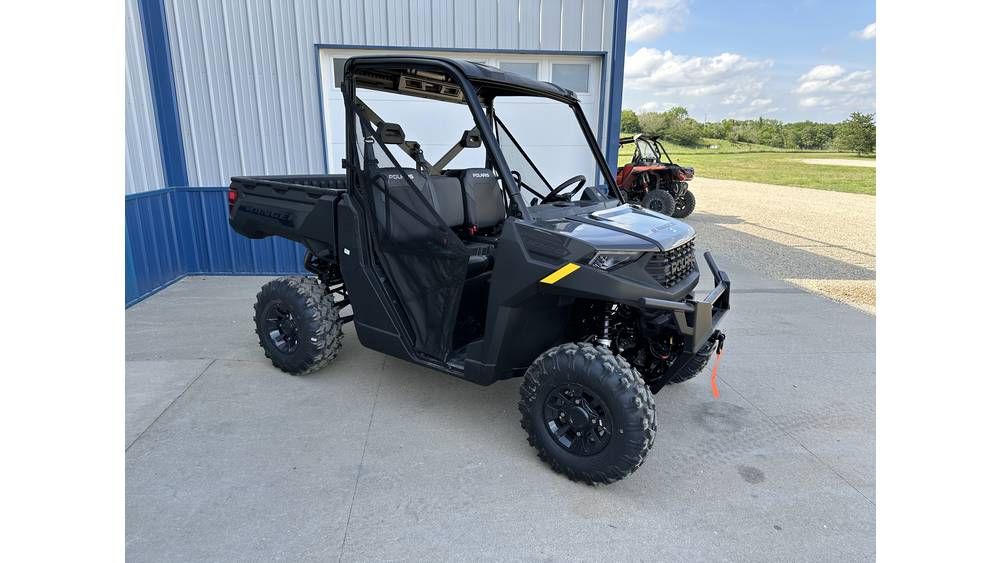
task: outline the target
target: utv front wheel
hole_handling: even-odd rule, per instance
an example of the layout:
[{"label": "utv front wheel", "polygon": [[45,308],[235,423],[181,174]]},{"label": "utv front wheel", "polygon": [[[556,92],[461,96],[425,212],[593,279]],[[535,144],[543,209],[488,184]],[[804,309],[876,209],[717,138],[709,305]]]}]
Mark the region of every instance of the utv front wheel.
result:
[{"label": "utv front wheel", "polygon": [[643,463],[654,441],[656,428],[654,399],[640,376],[625,360],[612,354],[607,348],[573,343],[555,347],[542,354],[528,369],[521,387],[521,399],[519,407],[529,443],[537,449],[540,457],[556,471],[574,480],[594,484],[615,482],[632,473]]},{"label": "utv front wheel", "polygon": [[339,311],[332,295],[327,294],[316,278],[296,276],[276,279],[266,283],[258,294],[254,310],[254,321],[260,345],[274,366],[292,375],[304,375],[318,370],[330,363],[340,351],[343,334]]},{"label": "utv front wheel", "polygon": [[642,206],[650,210],[669,216],[673,214],[676,205],[673,197],[669,192],[659,189],[655,189],[647,193],[642,200]]},{"label": "utv front wheel", "polygon": [[683,195],[676,200],[675,208],[671,216],[680,219],[688,217],[693,211],[696,204],[696,200],[694,194],[690,191],[685,191]]}]

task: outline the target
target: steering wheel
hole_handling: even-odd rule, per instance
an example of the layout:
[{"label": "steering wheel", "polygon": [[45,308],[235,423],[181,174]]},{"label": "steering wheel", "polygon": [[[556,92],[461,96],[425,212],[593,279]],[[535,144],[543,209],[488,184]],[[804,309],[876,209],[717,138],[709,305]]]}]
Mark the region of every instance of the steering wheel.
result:
[{"label": "steering wheel", "polygon": [[585,184],[587,180],[585,176],[581,175],[577,175],[565,181],[557,186],[547,195],[542,199],[541,203],[549,203],[558,199],[562,199],[560,193],[566,188],[574,183],[577,183],[576,187],[572,189],[565,199],[569,199],[579,191]]}]

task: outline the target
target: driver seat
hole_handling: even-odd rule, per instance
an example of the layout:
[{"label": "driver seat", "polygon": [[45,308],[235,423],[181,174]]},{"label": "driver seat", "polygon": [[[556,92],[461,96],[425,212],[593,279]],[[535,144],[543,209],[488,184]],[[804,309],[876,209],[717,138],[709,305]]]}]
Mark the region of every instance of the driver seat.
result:
[{"label": "driver seat", "polygon": [[465,225],[473,235],[476,231],[493,229],[504,221],[506,217],[506,207],[503,193],[496,176],[491,169],[483,168],[472,168],[458,171],[457,175],[461,184],[465,216]]},{"label": "driver seat", "polygon": [[[464,211],[464,227],[471,236],[482,230],[492,230],[506,219],[506,207],[503,192],[493,171],[486,168],[473,168],[455,171],[453,174],[457,177],[461,185]],[[493,265],[492,252],[493,242],[475,242],[467,241],[467,247],[475,253],[470,259],[467,277],[472,278],[491,270]]]}]

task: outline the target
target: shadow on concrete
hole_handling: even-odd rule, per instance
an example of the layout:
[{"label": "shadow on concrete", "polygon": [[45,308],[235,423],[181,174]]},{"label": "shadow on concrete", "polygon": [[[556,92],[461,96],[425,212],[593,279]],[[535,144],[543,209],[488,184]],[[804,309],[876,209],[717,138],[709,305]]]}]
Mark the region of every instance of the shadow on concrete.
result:
[{"label": "shadow on concrete", "polygon": [[[818,280],[876,280],[875,271],[867,267],[834,258],[727,227],[746,224],[766,228],[736,216],[696,212],[688,221],[698,231],[698,246],[703,249],[711,249],[713,254],[725,256],[752,269],[764,272],[779,279]],[[784,235],[797,237],[814,242],[816,247],[856,254],[860,257],[870,257],[870,254],[823,241],[806,238],[794,233],[775,231]]]}]

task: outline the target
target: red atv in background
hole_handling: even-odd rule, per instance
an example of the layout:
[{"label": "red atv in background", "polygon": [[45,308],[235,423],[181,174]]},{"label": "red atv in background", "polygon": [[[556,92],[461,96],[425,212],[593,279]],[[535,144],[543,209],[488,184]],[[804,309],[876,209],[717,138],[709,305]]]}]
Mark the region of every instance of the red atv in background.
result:
[{"label": "red atv in background", "polygon": [[616,182],[629,202],[638,203],[648,209],[677,218],[685,218],[693,212],[696,202],[694,194],[689,191],[687,182],[694,177],[694,168],[682,167],[672,162],[658,136],[653,135],[637,134],[637,135],[620,139],[620,147],[633,143],[635,147],[631,162],[618,168]]}]

